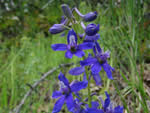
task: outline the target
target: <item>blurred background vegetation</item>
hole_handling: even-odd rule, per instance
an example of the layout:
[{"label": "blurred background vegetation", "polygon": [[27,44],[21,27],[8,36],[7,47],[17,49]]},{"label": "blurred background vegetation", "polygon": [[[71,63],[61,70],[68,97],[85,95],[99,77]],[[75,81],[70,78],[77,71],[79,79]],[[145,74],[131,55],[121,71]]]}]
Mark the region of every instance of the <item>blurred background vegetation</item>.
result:
[{"label": "blurred background vegetation", "polygon": [[[0,0],[0,71],[0,113],[7,113],[18,105],[23,96],[31,88],[26,84],[32,84],[41,77],[41,75],[56,66],[62,63],[68,62],[79,61],[75,57],[71,60],[64,58],[64,52],[53,52],[49,46],[53,43],[60,43],[66,41],[64,37],[60,37],[60,34],[53,36],[48,32],[49,28],[55,23],[59,23],[61,19],[62,13],[60,5],[64,3],[69,5],[72,8],[76,6],[84,14],[85,14],[91,11],[98,11],[98,17],[94,22],[100,25],[100,32],[101,38],[99,42],[104,49],[109,49],[111,52],[110,64],[117,70],[114,74],[115,81],[111,82],[103,77],[104,81],[103,85],[104,89],[103,88],[98,91],[99,94],[103,94],[105,90],[110,90],[110,94],[119,96],[119,102],[123,104],[127,113],[149,113],[148,109],[150,105],[150,55],[150,0],[41,0]],[[33,94],[25,103],[20,113],[51,113],[54,102],[51,98],[53,88],[56,84],[57,76],[60,70],[57,71],[37,87],[38,92],[33,92]],[[114,101],[118,98],[114,97]]]}]

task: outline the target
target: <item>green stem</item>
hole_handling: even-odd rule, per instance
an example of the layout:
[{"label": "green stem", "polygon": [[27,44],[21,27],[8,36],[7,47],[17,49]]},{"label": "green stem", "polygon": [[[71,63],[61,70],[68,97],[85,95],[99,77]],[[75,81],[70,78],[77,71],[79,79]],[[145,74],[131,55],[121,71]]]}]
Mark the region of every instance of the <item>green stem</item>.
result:
[{"label": "green stem", "polygon": [[91,104],[92,99],[91,96],[90,83],[90,81],[88,71],[88,67],[86,67],[86,74],[88,82],[88,102],[90,109],[92,107]]},{"label": "green stem", "polygon": [[92,105],[91,107],[91,102],[92,98],[91,97],[90,85],[90,81],[89,79],[88,86],[88,100],[89,106],[91,109]]}]

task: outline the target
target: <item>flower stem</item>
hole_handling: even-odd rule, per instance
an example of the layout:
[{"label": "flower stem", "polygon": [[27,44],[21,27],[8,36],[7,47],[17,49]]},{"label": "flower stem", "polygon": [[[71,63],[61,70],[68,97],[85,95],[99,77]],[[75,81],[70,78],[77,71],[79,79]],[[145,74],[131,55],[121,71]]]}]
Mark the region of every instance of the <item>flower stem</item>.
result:
[{"label": "flower stem", "polygon": [[91,96],[90,83],[89,75],[91,74],[88,74],[88,67],[86,67],[86,74],[88,82],[88,104],[90,108],[92,107],[91,104],[92,99]]}]

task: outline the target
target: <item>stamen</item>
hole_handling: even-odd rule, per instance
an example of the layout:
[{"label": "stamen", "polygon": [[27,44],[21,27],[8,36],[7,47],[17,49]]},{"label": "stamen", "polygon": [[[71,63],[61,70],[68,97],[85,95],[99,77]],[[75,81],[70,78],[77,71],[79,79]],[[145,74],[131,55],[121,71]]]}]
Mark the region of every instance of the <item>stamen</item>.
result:
[{"label": "stamen", "polygon": [[72,35],[69,37],[70,41],[69,39],[70,43],[71,44],[75,44],[76,43],[75,38],[75,37],[76,36]]}]

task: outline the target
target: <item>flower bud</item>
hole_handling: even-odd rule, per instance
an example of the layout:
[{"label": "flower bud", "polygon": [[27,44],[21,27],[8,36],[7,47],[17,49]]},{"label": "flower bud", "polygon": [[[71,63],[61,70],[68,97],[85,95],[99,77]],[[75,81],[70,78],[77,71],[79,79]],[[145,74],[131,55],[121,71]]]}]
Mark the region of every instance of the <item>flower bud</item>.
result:
[{"label": "flower bud", "polygon": [[83,19],[85,20],[83,21],[89,22],[95,20],[97,17],[97,12],[95,11],[96,12],[92,12],[85,14],[87,15],[84,15]]},{"label": "flower bud", "polygon": [[63,24],[54,24],[49,30],[50,33],[52,34],[56,34],[61,32],[65,30],[65,28]]},{"label": "flower bud", "polygon": [[73,17],[72,12],[68,5],[66,4],[62,4],[61,6],[64,14],[68,19],[69,17],[69,19]]},{"label": "flower bud", "polygon": [[92,36],[96,34],[99,30],[99,25],[100,27],[99,23],[96,27],[96,24],[88,24],[85,30],[85,31],[88,36]]}]

